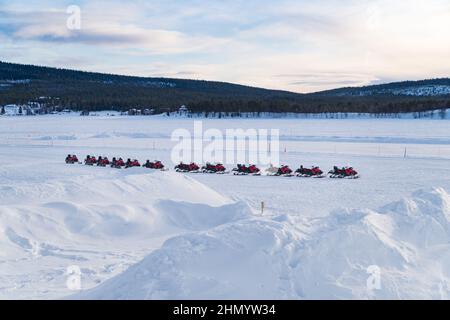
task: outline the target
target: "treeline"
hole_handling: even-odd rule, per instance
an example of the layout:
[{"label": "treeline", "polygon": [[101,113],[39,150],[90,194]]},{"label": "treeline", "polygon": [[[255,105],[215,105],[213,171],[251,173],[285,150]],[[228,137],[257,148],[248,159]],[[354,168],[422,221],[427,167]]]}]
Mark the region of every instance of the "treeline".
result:
[{"label": "treeline", "polygon": [[411,88],[423,87],[430,86],[450,86],[450,78],[440,78],[436,79],[430,79],[414,81],[406,81],[390,83],[357,87],[347,87],[329,90],[317,93],[315,93],[319,95],[334,96],[345,95],[352,96],[350,95],[370,94],[376,95],[385,94],[386,91],[399,90],[407,90]]},{"label": "treeline", "polygon": [[275,99],[252,100],[246,101],[233,101],[213,100],[197,102],[189,104],[190,109],[194,112],[256,112],[291,113],[374,113],[381,114],[423,112],[436,109],[450,108],[450,96],[446,97],[415,97],[397,96],[375,97],[305,97],[299,100]]},{"label": "treeline", "polygon": [[158,112],[176,111],[182,104],[188,106],[194,113],[209,112],[247,113],[251,112],[294,113],[377,113],[420,112],[440,108],[450,108],[450,96],[423,97],[386,95],[382,96],[332,96],[328,94],[299,94],[281,91],[263,89],[218,82],[157,78],[149,78],[122,76],[6,63],[0,62],[0,105],[11,104],[25,104],[31,101],[45,101],[46,107],[84,111],[98,111],[107,109],[121,111],[126,111],[132,108],[151,108]]}]

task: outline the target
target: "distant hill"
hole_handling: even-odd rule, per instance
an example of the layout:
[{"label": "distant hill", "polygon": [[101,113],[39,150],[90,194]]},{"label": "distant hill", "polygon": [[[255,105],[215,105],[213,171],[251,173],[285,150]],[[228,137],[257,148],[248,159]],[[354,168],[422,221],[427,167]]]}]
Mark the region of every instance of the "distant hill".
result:
[{"label": "distant hill", "polygon": [[342,88],[320,92],[319,95],[332,96],[384,96],[388,95],[401,96],[441,96],[450,95],[450,78],[443,78],[439,79],[435,79],[415,81],[408,81],[359,87],[354,87]]},{"label": "distant hill", "polygon": [[320,113],[343,112],[380,113],[419,112],[446,107],[450,108],[450,79],[427,80],[415,82],[404,82],[356,88],[345,88],[310,94],[301,94],[284,91],[265,89],[221,82],[179,79],[139,77],[106,74],[0,62],[0,105],[13,104],[26,104],[31,101],[39,101],[45,104],[48,110],[56,109],[85,110],[93,111],[106,110],[124,111],[133,108],[153,108],[158,112],[173,111],[184,105],[194,112],[221,112],[238,114],[242,112],[269,112]]}]

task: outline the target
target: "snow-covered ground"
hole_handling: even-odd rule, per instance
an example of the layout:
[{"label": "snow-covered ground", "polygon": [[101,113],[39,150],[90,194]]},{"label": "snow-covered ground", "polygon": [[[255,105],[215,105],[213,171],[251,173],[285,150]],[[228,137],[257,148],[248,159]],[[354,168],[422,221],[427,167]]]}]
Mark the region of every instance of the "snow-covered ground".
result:
[{"label": "snow-covered ground", "polygon": [[[450,128],[448,121],[428,120],[306,120],[294,119],[204,120],[204,128],[273,128],[280,129],[281,161],[294,167],[317,164],[327,171],[334,165],[353,165],[363,176],[358,180],[346,180],[180,174],[173,172],[150,172],[141,168],[122,170],[63,164],[64,157],[71,152],[83,157],[89,154],[163,160],[170,168],[171,132],[178,128],[192,129],[192,120],[160,117],[85,117],[56,115],[40,117],[0,117],[0,286],[0,299],[19,298],[143,299],[250,298],[299,299],[322,298],[406,298],[447,299],[450,292]],[[72,266],[80,267],[82,292],[67,289],[68,268]],[[380,271],[380,287],[369,291],[366,283],[372,279],[367,269]],[[261,202],[265,203],[264,215],[260,213]]]}]

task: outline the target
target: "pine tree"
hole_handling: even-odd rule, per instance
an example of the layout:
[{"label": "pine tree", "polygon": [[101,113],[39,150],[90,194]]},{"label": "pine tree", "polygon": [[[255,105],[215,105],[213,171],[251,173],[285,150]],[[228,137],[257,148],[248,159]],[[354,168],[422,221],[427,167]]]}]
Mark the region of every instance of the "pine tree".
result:
[{"label": "pine tree", "polygon": [[6,112],[5,108],[3,105],[0,112],[1,115],[4,115]]}]

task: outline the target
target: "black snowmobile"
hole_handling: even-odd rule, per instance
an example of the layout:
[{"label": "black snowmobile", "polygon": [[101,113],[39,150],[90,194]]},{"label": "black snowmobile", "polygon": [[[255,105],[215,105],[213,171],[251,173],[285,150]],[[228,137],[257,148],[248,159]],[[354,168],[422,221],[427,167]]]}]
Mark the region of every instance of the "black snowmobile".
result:
[{"label": "black snowmobile", "polygon": [[356,179],[360,178],[360,176],[356,170],[355,170],[351,167],[346,167],[340,168],[336,166],[334,166],[333,170],[332,170],[328,173],[330,178],[343,179]]}]

